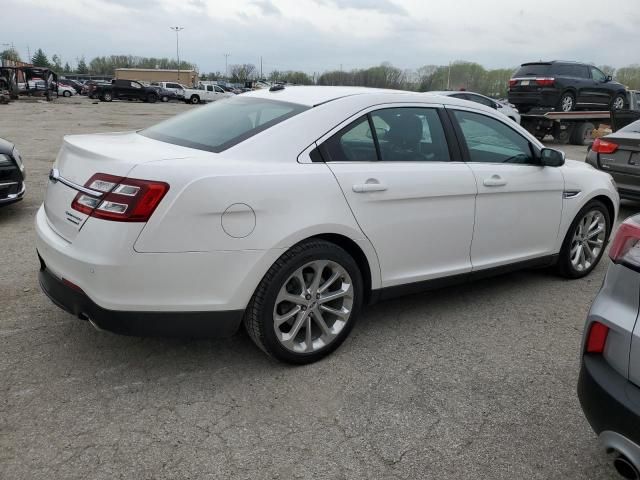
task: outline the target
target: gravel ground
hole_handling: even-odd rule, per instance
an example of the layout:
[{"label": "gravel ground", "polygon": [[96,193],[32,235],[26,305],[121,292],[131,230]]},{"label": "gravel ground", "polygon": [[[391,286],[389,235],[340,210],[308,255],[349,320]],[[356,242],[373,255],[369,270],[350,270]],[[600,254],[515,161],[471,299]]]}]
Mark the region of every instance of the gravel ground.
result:
[{"label": "gravel ground", "polygon": [[[226,340],[174,340],[131,338],[99,332],[55,307],[38,289],[33,220],[44,193],[48,171],[65,134],[136,129],[193,107],[179,104],[98,103],[76,98],[50,104],[22,102],[0,107],[0,136],[15,142],[22,151],[28,171],[28,196],[20,203],[0,209],[0,244],[3,248],[0,283],[0,479],[210,479],[218,478],[409,479],[591,479],[616,478],[581,412],[575,392],[579,361],[579,346],[585,315],[603,279],[605,261],[586,279],[568,282],[544,271],[526,271],[432,293],[394,300],[370,307],[343,346],[326,360],[306,367],[291,367],[268,360],[243,333]],[[584,159],[585,148],[570,147],[568,157]],[[639,210],[637,204],[624,204],[621,219]]]}]

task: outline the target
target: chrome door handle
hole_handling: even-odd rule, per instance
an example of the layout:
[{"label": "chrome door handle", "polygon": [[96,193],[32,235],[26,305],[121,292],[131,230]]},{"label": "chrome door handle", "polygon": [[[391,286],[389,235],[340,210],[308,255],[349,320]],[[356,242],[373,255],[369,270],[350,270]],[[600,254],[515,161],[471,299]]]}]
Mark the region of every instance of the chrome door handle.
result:
[{"label": "chrome door handle", "polygon": [[375,179],[369,179],[363,184],[356,184],[352,186],[353,192],[358,193],[385,191],[387,190],[387,186],[381,183]]},{"label": "chrome door handle", "polygon": [[495,174],[488,178],[484,179],[483,184],[487,187],[494,187],[505,186],[508,182],[499,175]]}]

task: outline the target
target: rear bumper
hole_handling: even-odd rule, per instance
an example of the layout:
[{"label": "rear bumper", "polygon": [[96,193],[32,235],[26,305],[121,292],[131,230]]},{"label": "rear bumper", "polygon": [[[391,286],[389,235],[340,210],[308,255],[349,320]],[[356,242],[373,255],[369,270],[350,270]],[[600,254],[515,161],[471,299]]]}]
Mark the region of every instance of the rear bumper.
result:
[{"label": "rear bumper", "polygon": [[49,271],[39,255],[41,266],[38,276],[40,285],[44,293],[60,308],[83,320],[88,320],[97,328],[125,335],[152,336],[209,337],[224,337],[229,336],[236,332],[242,320],[244,311],[240,310],[196,312],[198,311],[180,312],[118,311],[105,309],[94,302],[81,290],[69,285]]},{"label": "rear bumper", "polygon": [[578,383],[578,394],[582,408],[587,419],[595,432],[600,435],[601,439],[607,448],[621,448],[607,440],[614,437],[624,439],[625,449],[624,453],[636,466],[640,467],[640,389],[634,385],[608,365],[602,356],[588,355],[583,356],[583,361]]},{"label": "rear bumper", "polygon": [[524,105],[546,107],[554,107],[558,104],[560,97],[560,92],[555,90],[550,91],[528,92],[508,91],[508,101],[515,105]]}]

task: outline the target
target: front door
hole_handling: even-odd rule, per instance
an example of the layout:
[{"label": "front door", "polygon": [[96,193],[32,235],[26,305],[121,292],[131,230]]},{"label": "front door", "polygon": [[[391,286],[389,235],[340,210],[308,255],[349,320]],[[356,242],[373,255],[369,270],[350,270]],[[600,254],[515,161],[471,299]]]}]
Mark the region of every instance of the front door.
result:
[{"label": "front door", "polygon": [[336,177],[359,225],[376,250],[380,263],[383,288],[471,272],[470,249],[473,230],[476,184],[472,171],[459,157],[457,147],[450,149],[438,108],[407,107],[379,109],[366,114],[334,134],[320,145],[322,156]]},{"label": "front door", "polygon": [[561,220],[564,184],[562,173],[558,168],[546,167],[538,165],[536,148],[528,139],[505,122],[483,113],[460,109],[450,109],[452,118],[459,128],[459,134],[463,138],[468,164],[473,170],[478,187],[475,222],[471,252],[471,260],[474,270],[489,268],[554,254]]}]

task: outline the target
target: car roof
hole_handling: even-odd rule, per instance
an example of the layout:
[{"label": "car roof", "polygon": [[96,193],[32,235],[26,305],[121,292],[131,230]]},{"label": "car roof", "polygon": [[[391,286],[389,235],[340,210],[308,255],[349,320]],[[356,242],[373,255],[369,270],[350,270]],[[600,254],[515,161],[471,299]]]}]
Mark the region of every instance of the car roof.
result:
[{"label": "car roof", "polygon": [[558,60],[553,60],[551,61],[547,61],[529,62],[521,64],[521,66],[536,65],[546,65],[561,64],[582,65],[590,65],[583,62],[574,61]]},{"label": "car roof", "polygon": [[285,87],[274,91],[266,88],[252,91],[242,94],[245,96],[278,100],[304,105],[312,107],[341,98],[357,95],[376,94],[386,93],[395,95],[400,94],[415,94],[415,92],[410,92],[398,90],[381,89],[362,87],[320,86],[283,86]]}]

